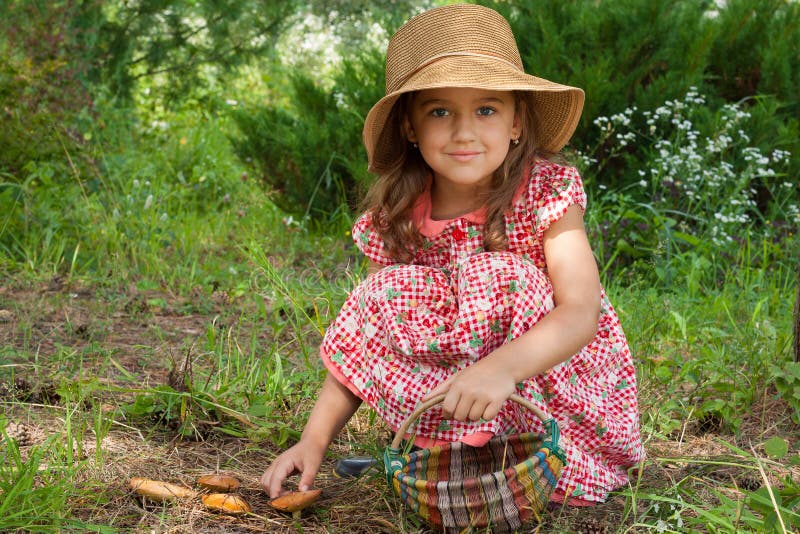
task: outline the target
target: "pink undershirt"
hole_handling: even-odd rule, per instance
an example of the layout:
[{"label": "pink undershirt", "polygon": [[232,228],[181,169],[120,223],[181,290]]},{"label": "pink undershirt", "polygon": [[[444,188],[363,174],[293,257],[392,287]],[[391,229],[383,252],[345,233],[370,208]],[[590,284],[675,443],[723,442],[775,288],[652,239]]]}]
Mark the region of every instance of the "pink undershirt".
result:
[{"label": "pink undershirt", "polygon": [[454,220],[461,218],[477,224],[484,224],[486,217],[486,210],[484,206],[466,214],[450,219],[432,219],[430,215],[432,210],[431,195],[431,180],[429,179],[428,185],[424,192],[420,195],[415,203],[412,214],[413,219],[417,225],[421,234],[427,237],[431,238],[439,234]]}]

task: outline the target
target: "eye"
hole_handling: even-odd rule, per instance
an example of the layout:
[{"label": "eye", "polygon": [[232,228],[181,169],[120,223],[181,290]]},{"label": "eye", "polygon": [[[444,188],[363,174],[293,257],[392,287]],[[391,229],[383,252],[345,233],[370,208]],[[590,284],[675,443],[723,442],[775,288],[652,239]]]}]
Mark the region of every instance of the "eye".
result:
[{"label": "eye", "polygon": [[492,115],[497,112],[494,108],[487,106],[483,106],[478,109],[477,114],[481,116],[488,116]]},{"label": "eye", "polygon": [[435,108],[430,111],[430,115],[434,117],[444,117],[448,115],[448,111],[444,108]]}]

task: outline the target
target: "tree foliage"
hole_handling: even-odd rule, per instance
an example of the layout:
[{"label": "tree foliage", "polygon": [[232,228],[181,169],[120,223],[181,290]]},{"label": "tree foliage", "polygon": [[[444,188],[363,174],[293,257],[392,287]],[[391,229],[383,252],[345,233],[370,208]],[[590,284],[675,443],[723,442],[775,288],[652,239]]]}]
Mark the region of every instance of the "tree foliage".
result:
[{"label": "tree foliage", "polygon": [[86,80],[90,65],[92,30],[86,26],[85,7],[71,0],[49,2],[39,1],[24,2],[13,0],[5,6],[5,14],[0,20],[0,110],[3,116],[3,126],[0,130],[0,172],[13,178],[21,173],[24,167],[61,159],[64,153],[73,154],[78,162],[83,140],[74,126],[80,113],[92,105],[92,96]]},{"label": "tree foliage", "polygon": [[296,1],[260,2],[253,0],[122,0],[104,2],[98,0],[9,0],[1,27],[7,36],[6,45],[24,54],[34,64],[56,56],[72,66],[76,78],[95,85],[102,84],[113,94],[129,97],[137,79],[161,74],[178,95],[203,81],[204,69],[213,69],[224,72],[257,56],[271,53],[277,38],[292,21],[299,5]]},{"label": "tree foliage", "polygon": [[257,104],[243,107],[232,113],[241,133],[232,140],[240,157],[255,164],[265,185],[276,194],[273,198],[276,204],[290,213],[323,218],[344,206],[355,208],[367,181],[366,156],[360,137],[364,118],[371,105],[383,95],[383,54],[375,49],[366,49],[359,56],[343,61],[331,90],[323,88],[304,72],[291,75],[291,106],[286,108]]},{"label": "tree foliage", "polygon": [[528,72],[585,89],[587,94],[586,105],[576,141],[579,146],[590,143],[590,122],[598,116],[609,115],[634,105],[642,109],[652,109],[665,100],[679,98],[693,85],[718,102],[735,102],[758,95],[771,95],[779,100],[784,118],[800,117],[800,102],[796,88],[800,82],[800,50],[794,43],[800,33],[800,4],[783,0],[729,0],[721,10],[712,2],[657,0],[621,0],[610,2],[565,2],[554,0],[507,2],[491,0],[481,2],[504,13],[510,20]]},{"label": "tree foliage", "polygon": [[136,79],[158,75],[165,75],[176,94],[186,92],[203,81],[204,68],[227,71],[258,56],[271,53],[277,38],[290,22],[297,8],[296,1],[265,2],[237,0],[130,0],[123,2],[112,2],[103,12],[103,17],[97,29],[94,80],[106,83],[113,91],[127,95]]},{"label": "tree foliage", "polygon": [[[800,54],[793,44],[800,32],[800,4],[777,0],[730,0],[725,9],[716,9],[713,2],[658,0],[624,0],[605,2],[544,0],[512,2],[486,0],[481,2],[502,12],[511,22],[528,73],[584,88],[587,95],[582,121],[570,145],[607,164],[590,169],[606,185],[623,187],[642,180],[630,162],[646,160],[651,146],[641,143],[625,147],[622,154],[610,154],[616,149],[592,122],[600,116],[611,116],[631,107],[651,111],[667,101],[680,99],[695,86],[706,97],[711,108],[742,100],[753,116],[749,129],[754,144],[767,154],[776,148],[793,153],[793,170],[800,164],[800,144],[796,136],[800,104],[795,87],[800,84]],[[365,164],[360,147],[360,129],[367,110],[382,94],[382,50],[366,51],[362,48],[357,55],[348,50],[345,63],[360,74],[347,81],[340,70],[331,89],[297,81],[314,74],[296,73],[287,106],[273,101],[266,110],[260,105],[237,118],[244,138],[237,140],[240,153],[257,164],[280,205],[291,211],[305,213],[311,191],[319,213],[336,211],[344,197],[336,189],[352,190],[369,179],[353,159]],[[307,107],[309,100],[329,103],[324,117]],[[317,0],[310,5],[335,11],[338,0]],[[383,24],[389,35],[407,16]],[[711,114],[696,125],[703,130],[713,130]],[[368,92],[372,100],[363,101],[353,95]],[[343,158],[349,165],[329,166],[337,158]],[[759,185],[759,197],[770,194]],[[358,18],[357,5],[352,16]]]}]

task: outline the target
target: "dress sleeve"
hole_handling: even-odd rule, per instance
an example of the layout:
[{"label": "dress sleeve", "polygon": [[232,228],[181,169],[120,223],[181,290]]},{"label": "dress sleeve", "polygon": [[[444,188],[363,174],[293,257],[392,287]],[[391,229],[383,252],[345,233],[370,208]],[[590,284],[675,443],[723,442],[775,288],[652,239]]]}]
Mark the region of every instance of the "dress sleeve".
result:
[{"label": "dress sleeve", "polygon": [[533,227],[537,235],[541,236],[552,224],[560,219],[566,212],[568,207],[574,204],[579,205],[584,212],[586,208],[586,196],[579,173],[574,167],[563,166],[555,164],[539,165],[533,169],[528,194],[528,209],[533,221]]},{"label": "dress sleeve", "polygon": [[361,215],[356,221],[352,229],[352,237],[358,249],[368,258],[372,261],[382,265],[389,265],[397,263],[385,254],[385,244],[379,233],[374,228],[372,222],[372,216],[369,212]]}]

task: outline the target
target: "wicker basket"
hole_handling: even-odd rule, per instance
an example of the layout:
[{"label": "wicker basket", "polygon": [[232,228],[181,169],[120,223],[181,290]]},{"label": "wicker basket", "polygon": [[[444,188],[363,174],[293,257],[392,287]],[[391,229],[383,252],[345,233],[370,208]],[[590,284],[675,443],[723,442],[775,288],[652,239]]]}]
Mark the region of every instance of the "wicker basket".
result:
[{"label": "wicker basket", "polygon": [[515,394],[509,398],[531,411],[544,422],[546,436],[532,433],[494,436],[486,445],[477,448],[458,442],[433,447],[403,454],[399,448],[410,426],[422,413],[443,400],[443,394],[421,405],[410,415],[397,432],[391,445],[385,450],[384,459],[387,480],[398,496],[415,512],[421,516],[432,526],[441,530],[459,532],[470,527],[490,528],[492,532],[510,532],[519,528],[530,519],[540,519],[539,513],[548,502],[550,494],[555,487],[562,468],[566,462],[564,452],[559,448],[559,428],[553,419],[548,419],[531,403]]}]

